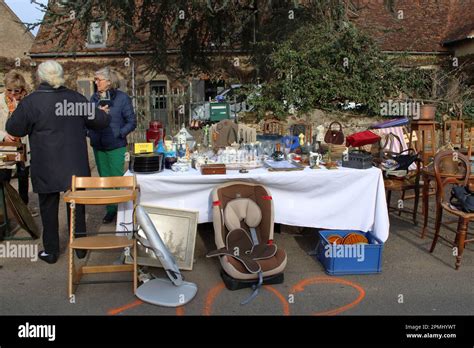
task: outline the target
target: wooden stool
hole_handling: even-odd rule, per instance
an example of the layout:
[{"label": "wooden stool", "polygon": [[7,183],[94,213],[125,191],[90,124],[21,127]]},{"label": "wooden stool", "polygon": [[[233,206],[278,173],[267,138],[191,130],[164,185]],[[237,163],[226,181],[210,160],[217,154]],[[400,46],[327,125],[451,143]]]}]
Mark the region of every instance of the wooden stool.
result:
[{"label": "wooden stool", "polygon": [[423,166],[428,165],[430,157],[434,157],[437,148],[436,143],[436,121],[412,121],[411,126],[410,136],[409,138],[410,146],[412,146],[413,138],[413,133],[416,132],[417,139],[415,149],[416,147],[417,152],[422,152],[422,160]]}]

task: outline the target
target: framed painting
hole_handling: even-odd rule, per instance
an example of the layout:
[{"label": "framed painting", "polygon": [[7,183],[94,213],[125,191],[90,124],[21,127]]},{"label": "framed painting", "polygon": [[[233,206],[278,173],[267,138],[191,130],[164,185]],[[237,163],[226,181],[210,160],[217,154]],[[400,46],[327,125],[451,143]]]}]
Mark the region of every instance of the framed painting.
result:
[{"label": "framed painting", "polygon": [[[141,205],[148,214],[159,235],[168,249],[173,255],[178,266],[182,270],[192,270],[194,259],[194,255],[198,218],[199,211],[193,211],[146,205]],[[152,250],[144,247],[139,243],[137,243],[137,264],[152,267],[162,267],[161,263]],[[146,238],[144,231],[138,231],[141,237]]]}]

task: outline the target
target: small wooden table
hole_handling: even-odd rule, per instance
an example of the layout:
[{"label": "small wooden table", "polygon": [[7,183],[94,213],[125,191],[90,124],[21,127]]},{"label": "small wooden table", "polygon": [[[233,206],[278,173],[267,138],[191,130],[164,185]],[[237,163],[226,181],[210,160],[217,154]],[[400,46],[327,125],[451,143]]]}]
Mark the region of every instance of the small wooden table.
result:
[{"label": "small wooden table", "polygon": [[[10,185],[6,182],[0,181],[0,240],[30,240],[39,238],[40,234],[39,230],[30,212],[27,207],[21,199],[17,191]],[[26,161],[26,144],[19,142],[0,142],[0,169],[13,169],[18,163]],[[11,212],[21,227],[30,234],[31,237],[15,237],[15,231],[10,227],[7,211]]]}]

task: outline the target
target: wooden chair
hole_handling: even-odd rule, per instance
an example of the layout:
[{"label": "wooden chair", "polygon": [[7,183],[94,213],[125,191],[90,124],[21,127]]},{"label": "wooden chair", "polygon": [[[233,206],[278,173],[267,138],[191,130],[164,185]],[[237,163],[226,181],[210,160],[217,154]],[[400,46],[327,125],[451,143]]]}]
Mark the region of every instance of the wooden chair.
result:
[{"label": "wooden chair", "polygon": [[[74,294],[74,285],[78,285],[83,274],[123,272],[133,272],[133,288],[135,293],[137,286],[137,258],[136,239],[125,236],[110,235],[110,232],[105,232],[109,235],[99,236],[99,232],[79,238],[75,237],[75,204],[92,205],[102,205],[122,203],[132,201],[135,209],[138,191],[135,176],[111,177],[79,177],[73,176],[71,190],[67,192],[64,197],[65,202],[69,203],[70,211],[69,265],[68,280],[68,293],[70,299]],[[74,264],[74,250],[101,250],[124,249],[127,248],[132,249],[133,261],[133,265],[105,265],[83,266],[77,271]],[[135,225],[135,217],[133,217],[133,225]]]},{"label": "wooden chair", "polygon": [[[431,158],[435,156],[437,150],[436,129],[436,122],[432,121],[412,121],[411,126],[409,142],[409,147],[416,149],[416,151],[423,154],[422,159],[423,167],[427,166],[430,162]],[[414,138],[416,132],[417,141],[415,143]],[[412,146],[414,142],[416,146]]]},{"label": "wooden chair", "polygon": [[[413,222],[417,226],[417,214],[420,195],[420,183],[422,159],[420,154],[415,158],[416,170],[408,171],[406,176],[400,178],[387,175],[384,181],[385,188],[387,192],[387,206],[388,210],[393,209],[390,204],[392,191],[396,191],[401,193],[401,205],[400,201],[396,208],[398,211],[400,216],[402,212],[412,214]],[[414,198],[414,205],[413,210],[404,209],[405,193],[410,190],[414,190],[414,196],[409,198]],[[399,153],[399,155],[406,155],[404,154],[417,155],[413,149],[408,149]]]},{"label": "wooden chair", "polygon": [[[468,158],[471,162],[472,164],[472,157],[474,142],[474,127],[471,127],[470,131],[469,144],[467,147],[467,154]],[[471,171],[472,173],[472,168]]]},{"label": "wooden chair", "polygon": [[[448,142],[452,144],[455,148],[462,149],[464,148],[464,122],[459,120],[454,120],[452,121],[445,121],[443,129],[443,140],[444,144],[448,143]],[[449,136],[446,138],[447,134]]]},{"label": "wooden chair", "polygon": [[284,133],[284,122],[281,121],[277,119],[266,119],[263,124],[263,128],[262,131],[264,135],[283,135]]},{"label": "wooden chair", "polygon": [[[467,213],[453,208],[445,197],[445,192],[447,185],[460,185],[464,186],[468,185],[470,173],[470,164],[467,157],[457,152],[458,165],[461,169],[457,173],[450,176],[442,176],[442,162],[446,159],[453,158],[454,151],[449,150],[440,152],[435,156],[434,167],[435,176],[438,188],[436,197],[437,201],[437,205],[435,229],[435,235],[430,250],[431,254],[434,250],[439,238],[441,238],[449,243],[452,247],[457,247],[457,251],[455,267],[457,271],[460,266],[465,244],[474,241],[474,239],[466,239],[469,221],[474,220],[474,213]],[[440,235],[440,230],[443,211],[458,217],[458,225],[457,230],[447,229],[457,234],[454,242]]]}]

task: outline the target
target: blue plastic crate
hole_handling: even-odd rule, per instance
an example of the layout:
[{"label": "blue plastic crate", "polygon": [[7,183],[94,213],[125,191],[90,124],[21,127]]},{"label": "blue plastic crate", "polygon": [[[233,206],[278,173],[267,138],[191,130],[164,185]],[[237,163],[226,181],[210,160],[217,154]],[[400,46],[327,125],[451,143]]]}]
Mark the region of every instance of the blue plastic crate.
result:
[{"label": "blue plastic crate", "polygon": [[[366,233],[359,231],[324,230],[319,232],[320,239],[316,251],[317,258],[323,265],[327,274],[332,275],[367,274],[375,274],[381,272],[382,264],[382,255],[384,243],[378,239],[369,232]],[[362,234],[369,240],[369,244],[351,245],[331,245],[327,239],[330,235],[337,234],[344,238],[347,234],[356,232]]]}]

